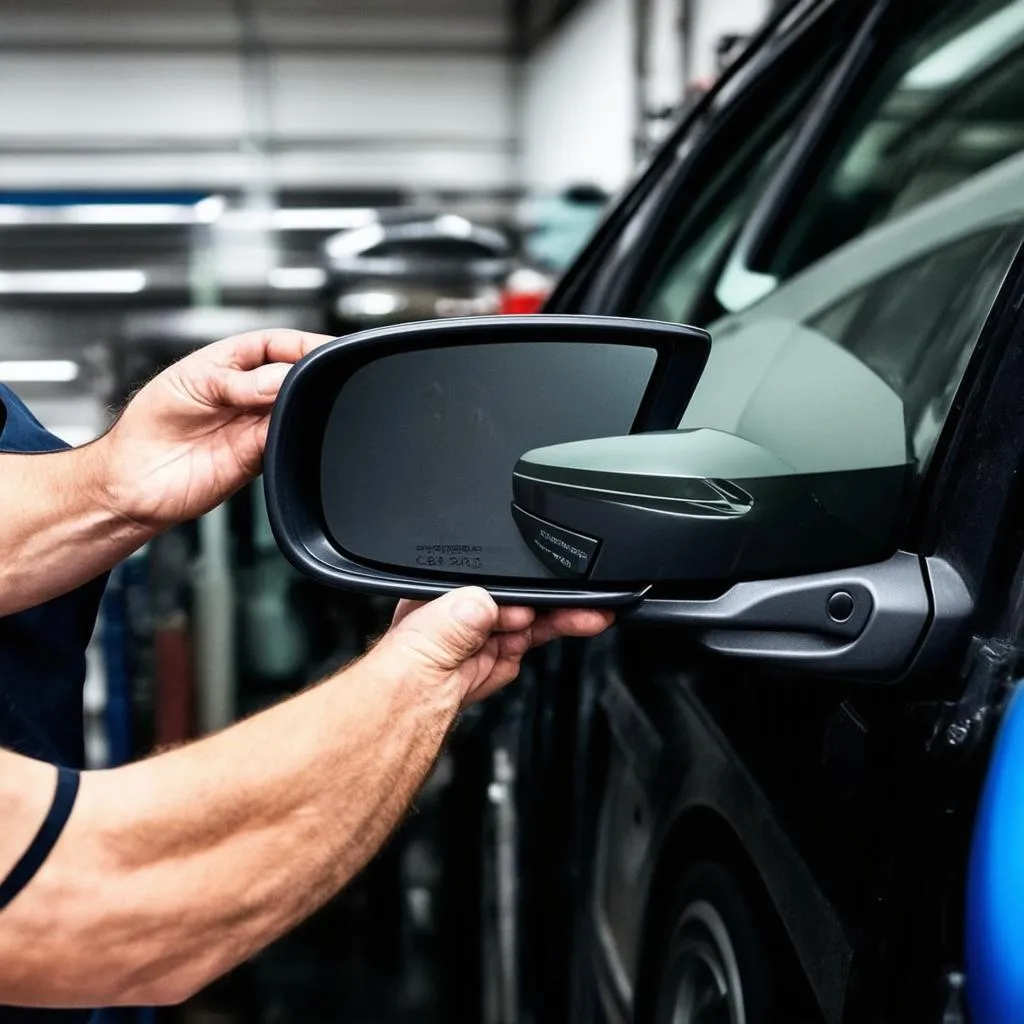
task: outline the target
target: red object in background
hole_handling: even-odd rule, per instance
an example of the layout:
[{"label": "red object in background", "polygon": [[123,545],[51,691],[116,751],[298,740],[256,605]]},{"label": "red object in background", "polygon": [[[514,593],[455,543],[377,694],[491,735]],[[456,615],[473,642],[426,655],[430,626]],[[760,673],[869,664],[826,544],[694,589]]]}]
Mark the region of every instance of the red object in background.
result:
[{"label": "red object in background", "polygon": [[547,298],[547,294],[513,293],[505,292],[503,296],[499,312],[503,314],[530,314],[539,312]]},{"label": "red object in background", "polygon": [[540,311],[551,292],[553,285],[551,279],[539,272],[530,268],[520,268],[511,274],[501,294],[501,302],[498,312],[502,314],[532,314]]},{"label": "red object in background", "polygon": [[178,611],[154,630],[154,655],[156,682],[156,696],[154,745],[157,749],[182,743],[195,735],[195,692],[191,638],[186,613]]}]

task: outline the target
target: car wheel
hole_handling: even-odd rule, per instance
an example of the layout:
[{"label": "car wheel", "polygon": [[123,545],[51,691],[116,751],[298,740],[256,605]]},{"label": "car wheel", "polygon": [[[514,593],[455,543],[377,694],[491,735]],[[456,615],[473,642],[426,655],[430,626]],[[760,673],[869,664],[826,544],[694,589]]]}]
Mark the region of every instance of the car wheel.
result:
[{"label": "car wheel", "polygon": [[653,1024],[758,1024],[781,1019],[773,997],[772,950],[751,904],[745,896],[743,883],[730,868],[715,862],[700,862],[689,869],[682,878],[652,949],[658,951],[658,962],[651,974],[653,1012],[646,1017]]}]

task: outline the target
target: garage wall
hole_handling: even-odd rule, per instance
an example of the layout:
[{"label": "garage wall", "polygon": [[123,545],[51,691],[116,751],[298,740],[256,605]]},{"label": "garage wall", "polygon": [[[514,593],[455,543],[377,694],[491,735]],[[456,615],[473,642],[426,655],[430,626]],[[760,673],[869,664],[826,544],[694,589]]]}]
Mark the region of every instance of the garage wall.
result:
[{"label": "garage wall", "polygon": [[698,0],[694,9],[694,38],[691,52],[693,65],[689,73],[690,80],[711,77],[715,71],[715,46],[721,36],[730,34],[749,35],[756,31],[772,11],[772,0]]},{"label": "garage wall", "polygon": [[528,57],[523,73],[520,119],[522,179],[528,188],[549,192],[572,184],[593,183],[614,191],[626,181],[633,165],[636,122],[636,88],[634,70],[634,25],[631,0],[591,0],[571,16]]},{"label": "garage wall", "polygon": [[638,137],[642,134],[641,146],[665,133],[669,124],[639,126],[636,41],[638,7],[646,8],[644,105],[650,113],[679,106],[688,84],[712,77],[716,70],[716,47],[722,35],[750,35],[762,24],[772,8],[771,0],[692,0],[692,36],[685,46],[681,29],[683,0],[588,0],[528,57],[523,73],[520,125],[522,179],[530,189],[548,191],[583,182],[594,182],[613,192],[628,180],[638,151]]},{"label": "garage wall", "polygon": [[432,0],[427,14],[415,0],[376,0],[370,5],[347,0],[254,0],[246,5],[222,0],[181,0],[149,9],[130,0],[97,0],[85,14],[66,0],[0,0],[4,30],[0,57],[0,187],[243,186],[268,173],[283,187],[364,184],[391,187],[495,189],[509,187],[514,174],[514,130],[508,17],[504,0]]},{"label": "garage wall", "polygon": [[649,110],[677,107],[685,89],[684,48],[680,26],[681,0],[650,0],[648,7],[649,27],[645,50],[647,69],[647,79],[645,85],[645,100]]}]

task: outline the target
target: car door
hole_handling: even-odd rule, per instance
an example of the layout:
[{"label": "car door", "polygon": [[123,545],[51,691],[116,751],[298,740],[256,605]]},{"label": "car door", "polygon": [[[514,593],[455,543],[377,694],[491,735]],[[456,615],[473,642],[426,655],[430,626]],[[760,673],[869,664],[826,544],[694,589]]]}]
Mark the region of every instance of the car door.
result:
[{"label": "car door", "polygon": [[[978,601],[987,583],[994,532],[962,541],[967,507],[978,525],[999,502],[1010,473],[993,462],[989,493],[965,492],[966,480],[978,481],[980,455],[964,456],[1000,381],[979,397],[982,368],[1011,325],[1024,211],[1024,7],[1010,0],[983,3],[878,4],[853,28],[825,84],[813,88],[811,113],[792,130],[767,138],[748,122],[750,140],[708,152],[681,165],[678,178],[622,227],[619,246],[564,286],[559,308],[676,320],[708,327],[713,339],[710,363],[680,426],[727,429],[827,471],[871,466],[883,448],[902,446],[914,466],[913,487],[899,514],[901,548],[942,560],[963,587],[962,598]],[[659,916],[684,865],[708,850],[709,813],[736,842],[730,856],[743,858],[821,1012],[838,1020],[855,1005],[870,1019],[906,1019],[937,1003],[943,961],[955,955],[957,924],[949,922],[948,868],[921,869],[922,838],[938,836],[934,806],[913,796],[927,760],[908,723],[939,694],[962,694],[961,660],[864,685],[767,657],[740,662],[698,655],[679,634],[626,627],[604,675],[611,743],[602,790],[592,907],[595,959],[608,1012],[618,1015],[657,1005],[666,982],[654,940],[667,925]]]},{"label": "car door", "polygon": [[[808,110],[841,63],[845,41],[856,34],[871,7],[870,3],[801,2],[751,49],[652,162],[611,213],[548,304],[553,311],[574,312],[600,308],[616,311],[627,307],[615,295],[661,243],[639,245],[637,239],[663,221],[680,231],[682,218],[694,225],[683,232],[694,239],[695,266],[710,268],[723,259],[730,241],[772,170],[783,157]],[[581,650],[578,643],[562,643],[557,651],[542,653],[515,691],[505,696],[505,720],[521,723],[517,741],[497,740],[498,753],[512,768],[517,790],[518,860],[508,880],[518,891],[514,914],[506,908],[505,921],[514,919],[520,936],[504,954],[512,980],[506,985],[524,1013],[537,1020],[566,1021],[573,1003],[578,1020],[594,1020],[589,979],[581,976],[574,922],[582,912],[578,879],[586,876],[593,849],[593,824],[588,792],[597,787],[592,745],[601,742],[600,731],[592,728],[592,711],[603,683],[589,667],[607,664],[603,641]],[[492,788],[508,787],[495,773]]]}]

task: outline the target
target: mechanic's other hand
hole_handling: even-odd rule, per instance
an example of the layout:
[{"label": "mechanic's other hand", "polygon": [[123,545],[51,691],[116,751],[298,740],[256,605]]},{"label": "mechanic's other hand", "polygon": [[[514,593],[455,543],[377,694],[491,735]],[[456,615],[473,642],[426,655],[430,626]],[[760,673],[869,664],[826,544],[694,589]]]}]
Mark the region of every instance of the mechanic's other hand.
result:
[{"label": "mechanic's other hand", "polygon": [[329,337],[290,330],[270,330],[239,335],[208,345],[167,368],[139,391],[98,445],[104,446],[105,482],[114,511],[157,529],[202,515],[227,498],[260,472],[272,406],[290,366]]},{"label": "mechanic's other hand", "polygon": [[601,633],[614,622],[611,612],[567,609],[540,613],[525,607],[499,607],[485,590],[475,587],[454,591],[429,603],[400,601],[390,630],[367,658],[367,662],[387,663],[389,669],[428,685],[453,685],[462,706],[483,699],[517,678],[523,656],[531,649],[563,636],[589,637]]}]

